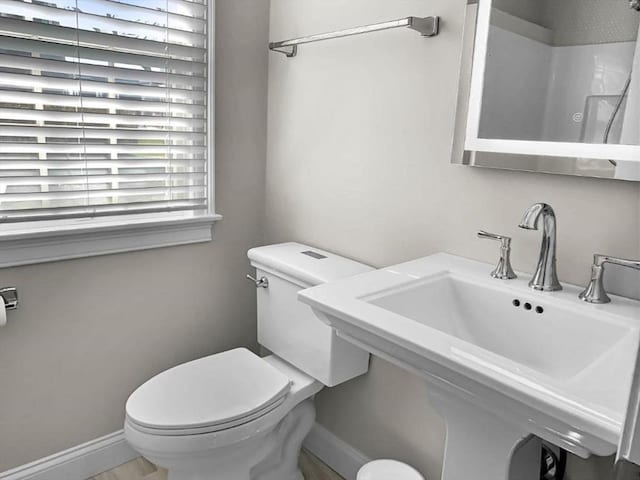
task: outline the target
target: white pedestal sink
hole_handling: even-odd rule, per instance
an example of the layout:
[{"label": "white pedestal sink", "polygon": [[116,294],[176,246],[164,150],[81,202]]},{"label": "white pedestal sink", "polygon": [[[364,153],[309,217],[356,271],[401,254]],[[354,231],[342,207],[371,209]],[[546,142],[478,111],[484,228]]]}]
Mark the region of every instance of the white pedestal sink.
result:
[{"label": "white pedestal sink", "polygon": [[[609,305],[587,305],[577,298],[580,288],[567,285],[562,292],[547,293],[533,291],[527,287],[528,274],[521,274],[518,280],[497,280],[489,277],[492,266],[446,254],[435,255],[305,290],[298,295],[301,301],[310,305],[322,319],[335,328],[338,335],[358,346],[422,377],[429,383],[432,401],[444,418],[447,426],[443,480],[508,480],[538,479],[539,458],[535,449],[537,439],[543,439],[581,456],[614,454],[618,444],[639,337],[640,319],[640,302],[618,297]],[[523,445],[522,454],[512,456],[516,448]]]}]

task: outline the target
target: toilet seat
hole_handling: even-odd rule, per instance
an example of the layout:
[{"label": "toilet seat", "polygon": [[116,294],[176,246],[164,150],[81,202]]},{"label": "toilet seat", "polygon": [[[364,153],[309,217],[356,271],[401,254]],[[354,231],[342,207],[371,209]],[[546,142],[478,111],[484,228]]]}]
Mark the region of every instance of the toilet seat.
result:
[{"label": "toilet seat", "polygon": [[129,398],[126,405],[127,420],[137,430],[147,433],[161,435],[191,435],[225,430],[249,422],[267,414],[283,403],[291,387],[291,380],[271,364],[244,348],[238,348],[183,364],[161,373],[140,386]]}]

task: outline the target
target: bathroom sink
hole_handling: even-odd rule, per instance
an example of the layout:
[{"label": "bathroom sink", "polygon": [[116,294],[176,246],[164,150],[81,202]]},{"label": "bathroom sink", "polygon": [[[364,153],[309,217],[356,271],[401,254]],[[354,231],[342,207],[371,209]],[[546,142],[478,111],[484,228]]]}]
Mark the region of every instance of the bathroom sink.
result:
[{"label": "bathroom sink", "polygon": [[[489,286],[493,281],[480,282],[449,272],[443,272],[417,280],[398,288],[362,298],[366,302],[461,341],[459,354],[464,355],[463,350],[477,354],[483,351],[511,362],[560,380],[568,379],[603,357],[632,330],[628,325],[578,310],[552,304],[529,293],[497,288]],[[473,361],[472,356],[466,355],[467,361]]]},{"label": "bathroom sink", "polygon": [[[528,287],[529,274],[519,273],[516,280],[496,280],[489,275],[494,266],[446,254],[435,255],[300,291],[299,299],[313,308],[317,315],[336,330],[338,335],[363,349],[388,360],[423,377],[428,382],[431,401],[446,419],[448,452],[462,445],[494,444],[509,458],[516,443],[533,434],[581,456],[614,454],[620,436],[638,343],[640,323],[640,302],[616,296],[608,305],[586,304],[578,299],[579,287],[568,285],[559,292],[537,292]],[[467,474],[452,464],[443,472],[443,479]],[[496,458],[501,452],[490,452]]]}]

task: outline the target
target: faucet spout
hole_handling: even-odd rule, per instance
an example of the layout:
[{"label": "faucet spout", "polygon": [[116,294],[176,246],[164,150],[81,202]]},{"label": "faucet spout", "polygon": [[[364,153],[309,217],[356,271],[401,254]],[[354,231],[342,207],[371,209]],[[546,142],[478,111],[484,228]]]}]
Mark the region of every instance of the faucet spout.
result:
[{"label": "faucet spout", "polygon": [[549,205],[542,203],[536,203],[527,209],[518,227],[529,230],[538,230],[538,221],[541,215],[546,208],[550,211],[551,215],[555,216],[553,210]]},{"label": "faucet spout", "polygon": [[542,218],[543,228],[543,235],[539,258],[535,272],[529,284],[532,289],[543,291],[557,291],[563,289],[557,277],[556,258],[556,218],[555,213],[550,205],[543,203],[536,203],[527,209],[519,225],[520,228],[531,230],[538,230],[539,219]]}]

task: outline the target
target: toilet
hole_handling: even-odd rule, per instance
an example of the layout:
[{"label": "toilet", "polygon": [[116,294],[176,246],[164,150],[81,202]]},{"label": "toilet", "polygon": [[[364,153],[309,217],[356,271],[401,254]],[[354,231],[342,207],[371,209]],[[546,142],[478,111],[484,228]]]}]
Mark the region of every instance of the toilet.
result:
[{"label": "toilet", "polygon": [[300,449],[315,420],[314,396],[325,386],[335,386],[368,372],[369,355],[340,338],[305,305],[297,301],[297,292],[312,286],[369,271],[372,267],[298,243],[285,243],[251,249],[247,254],[256,272],[258,342],[273,354],[262,358],[243,348],[234,349],[176,366],[153,377],[134,391],[126,402],[125,436],[131,446],[150,461],[168,470],[170,480],[304,480],[297,463]]}]

